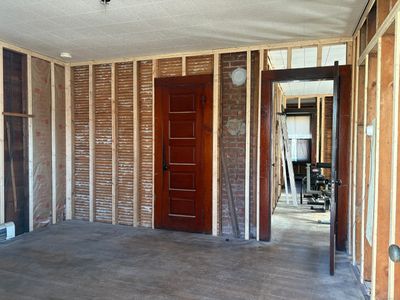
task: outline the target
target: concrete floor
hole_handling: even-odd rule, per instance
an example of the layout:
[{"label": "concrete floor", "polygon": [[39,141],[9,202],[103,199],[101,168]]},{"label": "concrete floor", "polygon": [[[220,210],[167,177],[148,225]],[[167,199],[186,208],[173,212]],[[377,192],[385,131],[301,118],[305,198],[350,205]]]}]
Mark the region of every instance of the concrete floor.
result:
[{"label": "concrete floor", "polygon": [[26,234],[4,244],[0,244],[0,299],[364,299],[346,257],[340,255],[337,265],[337,274],[333,277],[329,276],[328,261],[328,226],[315,223],[323,214],[317,214],[305,208],[299,210],[280,204],[273,218],[273,242],[266,243],[218,238],[206,235],[145,229],[134,229],[130,227],[71,221]]}]

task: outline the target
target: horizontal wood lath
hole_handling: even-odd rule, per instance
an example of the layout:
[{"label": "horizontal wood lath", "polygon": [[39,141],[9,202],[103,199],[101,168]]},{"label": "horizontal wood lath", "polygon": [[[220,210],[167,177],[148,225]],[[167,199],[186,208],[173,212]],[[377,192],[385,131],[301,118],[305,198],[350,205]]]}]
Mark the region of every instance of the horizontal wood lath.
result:
[{"label": "horizontal wood lath", "polygon": [[134,198],[133,187],[134,157],[133,149],[134,145],[133,133],[134,135],[133,120],[133,63],[129,62],[130,63],[120,63],[116,64],[116,91],[117,113],[117,126],[118,130],[117,147],[117,154],[118,158],[117,169],[118,174],[117,179],[118,188],[117,189],[117,208],[118,224],[131,225],[133,224],[133,196]]},{"label": "horizontal wood lath", "polygon": [[213,55],[203,55],[201,56],[195,56],[187,57],[186,60],[186,74],[189,75],[211,74],[213,74]]},{"label": "horizontal wood lath", "polygon": [[158,68],[157,77],[167,77],[182,76],[182,60],[179,56],[178,58],[174,58],[162,59],[158,60]]},{"label": "horizontal wood lath", "polygon": [[73,184],[74,192],[73,205],[74,217],[77,219],[89,220],[89,66],[78,66],[72,68],[72,88],[74,112],[74,133],[73,137],[74,149],[74,180]]},{"label": "horizontal wood lath", "polygon": [[98,221],[111,223],[112,217],[112,141],[111,86],[111,64],[94,65],[94,92],[95,114],[95,173],[95,220]]},{"label": "horizontal wood lath", "polygon": [[140,225],[149,227],[152,226],[152,210],[153,188],[153,134],[152,121],[153,117],[152,104],[153,86],[152,67],[153,69],[152,61],[142,61],[138,63],[138,89],[139,111],[139,121],[140,125],[139,129],[140,149],[139,182],[140,204]]}]

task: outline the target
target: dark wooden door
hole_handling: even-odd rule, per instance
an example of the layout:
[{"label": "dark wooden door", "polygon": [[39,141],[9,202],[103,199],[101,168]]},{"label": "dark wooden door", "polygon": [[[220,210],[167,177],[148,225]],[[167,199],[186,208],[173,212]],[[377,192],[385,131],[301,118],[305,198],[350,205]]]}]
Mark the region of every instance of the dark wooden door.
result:
[{"label": "dark wooden door", "polygon": [[155,211],[155,227],[160,228],[184,231],[209,233],[211,229],[211,160],[212,146],[211,142],[212,134],[212,76],[189,76],[156,80],[156,168],[155,180],[156,188]]}]

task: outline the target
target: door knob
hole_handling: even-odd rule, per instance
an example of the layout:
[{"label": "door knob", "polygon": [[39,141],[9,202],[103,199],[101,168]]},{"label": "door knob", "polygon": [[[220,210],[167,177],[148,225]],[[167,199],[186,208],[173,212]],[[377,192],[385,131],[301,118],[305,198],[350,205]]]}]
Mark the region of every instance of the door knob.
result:
[{"label": "door knob", "polygon": [[391,260],[396,263],[396,262],[399,263],[400,261],[400,247],[398,245],[394,245],[394,244],[389,247],[389,255]]}]

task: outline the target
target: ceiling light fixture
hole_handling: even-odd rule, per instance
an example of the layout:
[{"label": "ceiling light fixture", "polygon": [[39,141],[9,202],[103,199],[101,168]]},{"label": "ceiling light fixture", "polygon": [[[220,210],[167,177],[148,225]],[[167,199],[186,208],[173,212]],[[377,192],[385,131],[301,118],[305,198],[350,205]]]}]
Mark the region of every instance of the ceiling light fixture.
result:
[{"label": "ceiling light fixture", "polygon": [[67,59],[71,59],[72,57],[72,55],[70,53],[66,52],[61,52],[60,55],[61,58]]},{"label": "ceiling light fixture", "polygon": [[111,0],[100,0],[100,3],[105,6],[108,5]]}]

